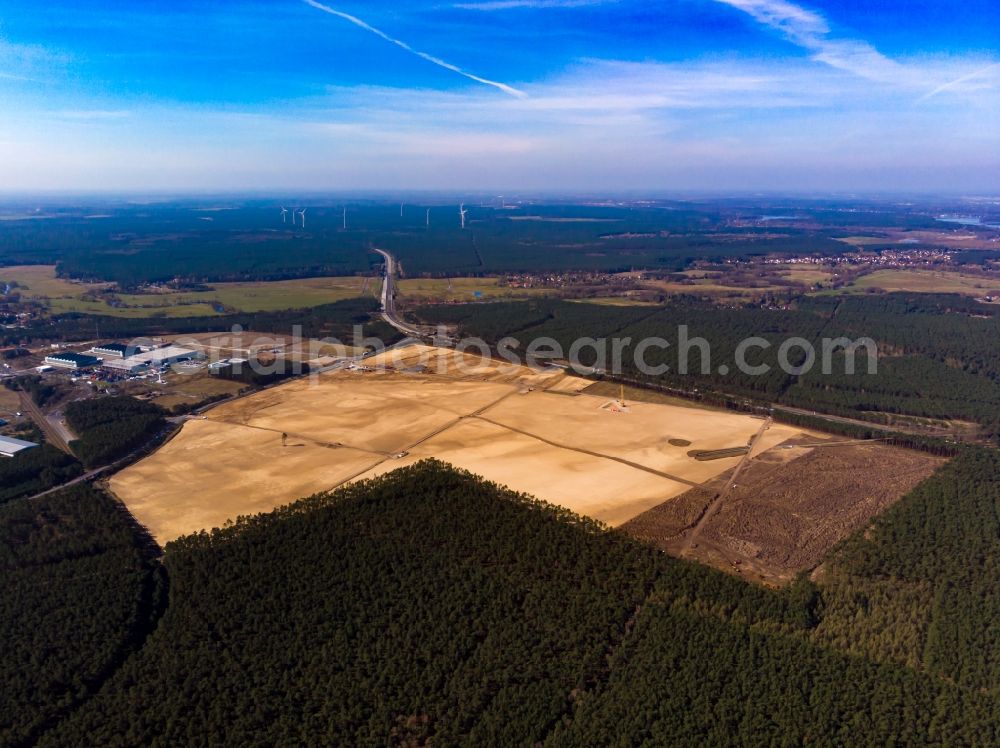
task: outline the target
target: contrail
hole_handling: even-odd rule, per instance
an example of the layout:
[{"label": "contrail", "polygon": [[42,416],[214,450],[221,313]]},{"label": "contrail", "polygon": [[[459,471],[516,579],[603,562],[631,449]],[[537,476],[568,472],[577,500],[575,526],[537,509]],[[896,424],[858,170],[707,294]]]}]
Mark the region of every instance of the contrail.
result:
[{"label": "contrail", "polygon": [[993,63],[983,68],[937,87],[917,100],[918,103],[925,101],[948,89],[979,77],[995,69],[1000,68],[1000,63]]},{"label": "contrail", "polygon": [[319,10],[341,18],[427,61],[477,82],[494,87],[510,95],[520,98],[527,97],[524,92],[505,84],[480,77],[467,72],[458,67],[438,58],[413,48],[403,41],[394,38],[354,16],[334,9],[320,3],[315,0],[302,0],[307,4]]}]

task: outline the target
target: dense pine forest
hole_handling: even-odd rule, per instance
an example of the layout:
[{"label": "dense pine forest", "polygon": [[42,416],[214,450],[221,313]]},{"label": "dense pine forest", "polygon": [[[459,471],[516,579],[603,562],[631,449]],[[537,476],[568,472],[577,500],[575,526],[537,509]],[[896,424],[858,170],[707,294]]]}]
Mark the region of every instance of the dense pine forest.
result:
[{"label": "dense pine forest", "polygon": [[[431,461],[168,545],[164,562],[171,603],[151,632],[165,583],[143,557],[140,537],[98,492],[85,488],[4,509],[0,543],[7,565],[26,581],[0,591],[12,603],[2,607],[12,656],[2,726],[13,745],[36,733],[42,745],[288,744],[586,745],[995,744],[1000,735],[1000,631],[995,624],[999,554],[1000,456],[970,448],[860,534],[847,540],[815,574],[779,591],[758,587],[711,569],[675,560],[595,523]],[[37,644],[39,636],[52,643],[52,656],[71,646],[72,677],[53,667],[17,669]],[[52,600],[81,613],[62,627]]]},{"label": "dense pine forest", "polygon": [[73,457],[48,444],[43,444],[36,448],[25,450],[10,458],[0,459],[0,505],[10,500],[43,492],[78,476],[84,471],[81,464]]},{"label": "dense pine forest", "polygon": [[71,402],[66,409],[66,421],[78,437],[70,446],[86,467],[94,467],[108,463],[126,455],[143,444],[163,429],[166,425],[164,410],[157,405],[127,396],[110,396]]},{"label": "dense pine forest", "polygon": [[0,637],[4,657],[0,657],[0,746],[28,745],[94,694],[130,653],[141,646],[165,600],[164,580],[151,560],[147,545],[115,502],[88,486],[78,486],[32,501],[19,501],[0,507]]}]

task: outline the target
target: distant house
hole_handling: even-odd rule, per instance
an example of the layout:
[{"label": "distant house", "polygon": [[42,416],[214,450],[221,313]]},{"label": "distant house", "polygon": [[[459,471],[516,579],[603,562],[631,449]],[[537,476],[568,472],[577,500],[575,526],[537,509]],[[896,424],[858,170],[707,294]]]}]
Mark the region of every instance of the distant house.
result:
[{"label": "distant house", "polygon": [[38,446],[38,444],[8,437],[0,436],[0,456],[9,458],[14,456],[21,452]]},{"label": "distant house", "polygon": [[100,359],[89,355],[69,352],[49,355],[45,357],[44,363],[59,368],[74,370],[81,370],[95,367],[101,363]]}]

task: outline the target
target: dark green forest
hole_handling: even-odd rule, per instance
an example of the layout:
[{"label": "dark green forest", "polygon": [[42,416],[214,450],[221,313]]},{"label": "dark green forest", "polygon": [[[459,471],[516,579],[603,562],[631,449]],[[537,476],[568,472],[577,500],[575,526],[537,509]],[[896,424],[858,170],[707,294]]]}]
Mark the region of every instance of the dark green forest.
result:
[{"label": "dark green forest", "polygon": [[78,437],[70,446],[87,468],[109,463],[130,453],[161,431],[166,426],[165,413],[159,406],[127,396],[107,396],[75,401],[68,405],[65,412],[67,423]]},{"label": "dark green forest", "polygon": [[80,475],[83,471],[81,464],[73,457],[49,444],[43,444],[36,448],[25,450],[10,458],[0,459],[0,505],[10,500],[39,493],[59,485]]},{"label": "dark green forest", "polygon": [[[752,305],[727,309],[702,300],[679,298],[661,308],[613,307],[549,300],[421,307],[417,313],[425,322],[455,324],[462,334],[479,336],[494,345],[508,335],[521,342],[520,356],[532,339],[552,337],[568,355],[574,342],[582,337],[607,338],[610,363],[611,338],[632,339],[623,358],[622,376],[636,381],[669,386],[692,393],[745,396],[767,403],[777,403],[840,415],[876,418],[882,412],[943,419],[963,419],[981,424],[989,435],[1000,432],[1000,344],[1000,316],[992,306],[951,295],[888,294],[837,298],[801,299],[794,309],[770,309]],[[778,365],[779,344],[794,336],[809,341],[821,357],[823,340],[872,338],[879,346],[878,370],[869,375],[865,348],[848,355],[841,346],[832,350],[832,373],[823,375],[819,360],[809,372],[787,375]],[[653,376],[639,372],[633,355],[638,341],[659,336],[670,343],[669,349],[649,348],[643,356],[650,366],[668,365],[670,370]],[[752,336],[768,342],[769,348],[750,347],[745,360],[752,366],[767,364],[770,372],[756,376],[740,373],[734,363],[738,344]],[[703,374],[701,349],[692,346],[683,358],[679,338],[679,326],[686,326],[689,340],[701,337],[710,344],[711,365]],[[584,348],[580,360],[587,366],[598,360],[593,351]],[[803,354],[793,348],[788,359],[794,366],[803,362]],[[845,356],[854,356],[854,373],[848,375]],[[730,371],[721,374],[719,365],[726,365]]]},{"label": "dark green forest", "polygon": [[[141,646],[165,600],[164,580],[142,539],[118,505],[102,493],[81,485],[32,501],[19,501],[0,507],[0,638],[3,655],[0,659],[0,746],[29,745],[97,691],[107,676],[116,670],[131,652]],[[94,744],[84,737],[79,744]]]},{"label": "dark green forest", "polygon": [[[141,649],[122,661],[95,695],[85,694],[41,735],[40,745],[314,744],[561,745],[989,745],[1000,739],[1000,677],[995,604],[1000,556],[1000,456],[978,448],[963,454],[861,533],[839,547],[815,583],[803,577],[782,591],[762,588],[713,570],[670,558],[595,523],[431,461],[168,545],[164,564],[170,581],[170,604]],[[118,603],[85,608],[91,620],[73,623],[103,631],[108,621],[145,620],[160,589],[126,533],[111,515],[101,518],[102,537],[115,536],[136,570],[126,585],[137,608]],[[73,568],[57,531],[33,539],[32,559],[51,554]],[[35,504],[18,504],[17,519],[1,528],[44,526]],[[112,638],[86,641],[100,653],[126,645]],[[73,508],[105,506],[91,491],[84,502],[78,490]],[[12,673],[19,689],[39,688],[23,672]],[[15,712],[19,724],[38,724],[30,709]],[[58,594],[75,600],[70,572]],[[101,579],[122,584],[109,567]]]},{"label": "dark green forest", "polygon": [[226,331],[238,326],[244,330],[289,335],[298,327],[305,338],[331,338],[348,344],[355,339],[356,326],[364,337],[378,337],[391,343],[402,337],[396,330],[374,316],[379,308],[379,301],[369,298],[356,298],[301,310],[233,314],[208,317],[136,319],[76,314],[61,315],[50,320],[37,321],[22,330],[13,330],[0,333],[0,340],[12,344],[25,339],[77,341],[93,339],[99,330],[103,337],[123,339],[159,335]]},{"label": "dark green forest", "polygon": [[[210,208],[175,203],[143,206],[114,205],[100,208],[100,217],[87,217],[87,209],[57,209],[45,221],[15,220],[0,223],[0,265],[57,264],[61,276],[113,282],[126,290],[146,283],[179,281],[189,283],[237,280],[270,280],[365,273],[381,261],[369,249],[381,246],[396,254],[406,272],[412,275],[468,274],[552,270],[626,270],[637,267],[679,270],[693,259],[721,259],[771,253],[844,253],[846,246],[832,238],[830,228],[811,230],[784,226],[779,237],[767,229],[729,227],[726,220],[744,215],[743,207],[677,203],[655,207],[619,207],[591,205],[529,205],[505,210],[470,205],[467,229],[461,230],[457,205],[405,206],[401,217],[397,205],[358,203],[309,207],[308,229],[282,222],[278,205],[238,204]],[[746,205],[750,218],[761,208]],[[347,208],[347,229],[343,228],[343,208]]]}]

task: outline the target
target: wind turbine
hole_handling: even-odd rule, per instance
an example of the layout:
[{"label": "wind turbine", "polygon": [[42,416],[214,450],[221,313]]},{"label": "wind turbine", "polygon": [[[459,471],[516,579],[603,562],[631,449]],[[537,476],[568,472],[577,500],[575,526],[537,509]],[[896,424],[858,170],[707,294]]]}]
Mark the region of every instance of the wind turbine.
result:
[{"label": "wind turbine", "polygon": [[287,222],[287,214],[288,212],[286,208],[282,207],[281,208],[281,215],[283,220],[283,224]]},{"label": "wind turbine", "polygon": [[347,210],[346,205],[343,209],[343,229],[346,230],[347,228]]},{"label": "wind turbine", "polygon": [[306,210],[305,208],[301,210],[299,214],[301,217],[302,224],[302,228],[305,228],[305,216]]},{"label": "wind turbine", "polygon": [[430,223],[430,212],[431,212],[430,208],[426,208],[426,227],[428,227],[429,229]]},{"label": "wind turbine", "polygon": [[297,209],[293,208],[291,212],[292,216],[292,220],[293,226],[296,225],[296,217]]},{"label": "wind turbine", "polygon": [[467,211],[464,208],[464,203],[460,205],[460,210],[461,228],[465,230],[465,224]]},{"label": "wind turbine", "polygon": [[400,217],[402,218],[404,215],[404,205],[402,202],[400,205]]}]

